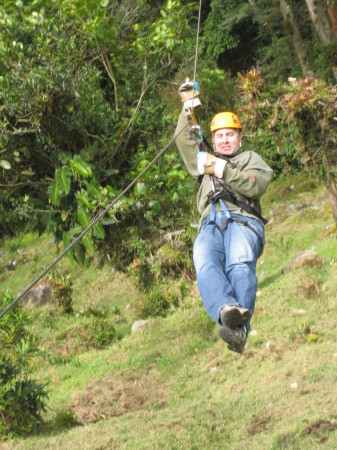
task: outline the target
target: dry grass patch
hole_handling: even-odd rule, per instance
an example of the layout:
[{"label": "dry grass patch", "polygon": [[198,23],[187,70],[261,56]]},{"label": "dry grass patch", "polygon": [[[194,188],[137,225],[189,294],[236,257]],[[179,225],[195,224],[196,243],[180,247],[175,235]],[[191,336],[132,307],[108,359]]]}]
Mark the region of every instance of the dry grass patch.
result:
[{"label": "dry grass patch", "polygon": [[337,415],[328,420],[324,419],[322,420],[318,420],[314,421],[306,427],[302,433],[303,436],[311,435],[315,437],[318,441],[318,442],[323,443],[327,441],[328,439],[327,433],[337,431]]},{"label": "dry grass patch", "polygon": [[145,372],[127,370],[118,374],[113,373],[107,374],[105,378],[91,383],[84,389],[75,391],[71,394],[68,406],[75,414],[77,421],[82,424],[86,424],[106,419],[110,417],[117,416],[130,412],[145,409],[154,405],[158,408],[166,406],[166,399],[170,395],[171,389],[169,384],[163,384],[156,370]]}]

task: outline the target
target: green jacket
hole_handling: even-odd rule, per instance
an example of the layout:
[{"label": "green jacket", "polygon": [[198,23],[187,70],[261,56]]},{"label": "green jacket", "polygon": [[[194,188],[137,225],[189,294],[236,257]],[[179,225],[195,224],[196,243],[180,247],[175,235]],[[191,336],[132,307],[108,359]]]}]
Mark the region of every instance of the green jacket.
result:
[{"label": "green jacket", "polygon": [[[272,170],[257,153],[250,151],[242,151],[240,150],[230,157],[236,167],[234,168],[227,164],[224,171],[223,178],[229,192],[235,196],[239,201],[250,204],[249,205],[261,212],[259,200],[264,193],[272,177]],[[179,117],[175,135],[175,139],[177,147],[188,170],[193,177],[198,178],[199,174],[197,164],[197,154],[199,150],[198,144],[192,140],[189,134],[190,124],[183,110]],[[197,205],[200,215],[200,226],[203,221],[210,213],[211,206],[208,202],[208,194],[212,189],[211,183],[208,175],[204,175],[197,196]],[[225,201],[226,206],[231,213],[239,214],[243,216],[255,217],[229,201]],[[217,178],[214,177],[215,190],[219,190],[223,189]],[[222,210],[220,203],[216,202],[216,210]]]}]

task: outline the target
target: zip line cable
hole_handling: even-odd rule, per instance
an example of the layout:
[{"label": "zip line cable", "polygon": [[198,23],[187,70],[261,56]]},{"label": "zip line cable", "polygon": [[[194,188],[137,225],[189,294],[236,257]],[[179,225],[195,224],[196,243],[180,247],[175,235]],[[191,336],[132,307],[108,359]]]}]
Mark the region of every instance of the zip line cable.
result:
[{"label": "zip line cable", "polygon": [[[193,106],[193,104],[195,89],[196,76],[197,66],[198,53],[199,39],[200,28],[201,18],[201,12],[202,0],[200,0],[199,6],[198,19],[197,31],[196,44],[195,54],[194,63],[193,82],[193,87],[192,104]],[[194,114],[192,114],[192,119],[196,120],[195,119]]]},{"label": "zip line cable", "polygon": [[19,295],[13,302],[8,305],[6,309],[0,313],[0,319],[13,307],[28,293],[31,289],[51,268],[55,266],[60,259],[80,240],[87,234],[87,232],[95,226],[119,200],[122,197],[129,191],[144,174],[160,157],[170,146],[177,136],[178,137],[187,126],[187,124],[179,133],[174,136],[171,140],[157,155],[139,174],[113,201],[110,205],[95,218],[80,234],[73,242],[69,244],[47,268],[26,288]]},{"label": "zip line cable", "polygon": [[[184,126],[157,155],[139,174],[98,216],[81,232],[79,236],[74,239],[57,257],[54,261],[47,266],[45,270],[20,293],[15,300],[8,305],[0,314],[0,319],[6,315],[32,288],[42,277],[48,273],[50,269],[54,267],[66,254],[70,249],[88,233],[107,213],[136,183],[145,173],[161,156],[170,146],[173,142],[185,129],[188,125]],[[193,86],[196,78],[197,61],[199,37],[201,16],[201,0],[200,0],[199,9],[198,22],[194,68],[194,73]]]},{"label": "zip line cable", "polygon": [[201,16],[201,12],[202,0],[200,0],[199,6],[198,19],[197,33],[196,42],[195,58],[194,63],[193,83],[193,86],[196,80],[197,63],[198,55],[199,37],[200,30]]}]

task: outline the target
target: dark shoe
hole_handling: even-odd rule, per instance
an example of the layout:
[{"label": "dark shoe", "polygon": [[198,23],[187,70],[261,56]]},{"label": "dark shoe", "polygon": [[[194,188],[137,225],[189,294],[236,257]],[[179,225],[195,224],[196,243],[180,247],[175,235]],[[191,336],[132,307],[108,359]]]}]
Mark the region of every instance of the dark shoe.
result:
[{"label": "dark shoe", "polygon": [[245,347],[246,342],[247,338],[247,330],[245,326],[241,326],[234,330],[224,325],[220,328],[219,333],[220,338],[226,342],[229,350],[239,353],[242,353]]},{"label": "dark shoe", "polygon": [[221,324],[232,329],[236,329],[240,326],[246,324],[249,318],[250,313],[249,310],[239,306],[231,305],[226,305],[221,309],[220,314],[220,320]]}]

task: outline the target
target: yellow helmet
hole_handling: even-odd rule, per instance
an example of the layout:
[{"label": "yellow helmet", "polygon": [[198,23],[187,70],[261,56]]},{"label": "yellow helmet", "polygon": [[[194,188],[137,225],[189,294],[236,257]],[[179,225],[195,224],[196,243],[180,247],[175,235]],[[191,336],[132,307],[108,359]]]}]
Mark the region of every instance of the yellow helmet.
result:
[{"label": "yellow helmet", "polygon": [[235,113],[231,112],[223,112],[215,115],[212,120],[211,123],[210,129],[212,133],[217,130],[223,128],[231,128],[242,129],[240,121],[238,117]]}]

